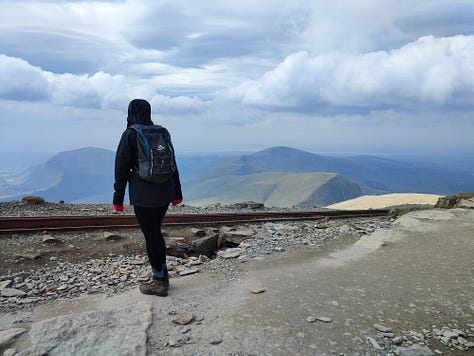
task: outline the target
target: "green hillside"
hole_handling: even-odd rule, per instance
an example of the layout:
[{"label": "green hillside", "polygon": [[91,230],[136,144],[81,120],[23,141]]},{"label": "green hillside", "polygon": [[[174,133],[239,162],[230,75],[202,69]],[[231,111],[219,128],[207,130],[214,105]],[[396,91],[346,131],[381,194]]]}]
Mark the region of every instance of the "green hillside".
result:
[{"label": "green hillside", "polygon": [[421,193],[447,195],[474,190],[474,174],[467,169],[463,170],[450,169],[397,161],[389,159],[371,156],[330,157],[311,153],[289,147],[273,147],[250,154],[232,158],[224,159],[210,166],[199,176],[195,177],[196,182],[226,175],[245,175],[266,172],[285,172],[298,173],[321,172],[331,172],[339,174],[361,186],[365,193],[376,194],[401,192],[402,193]]},{"label": "green hillside", "polygon": [[266,172],[240,176],[226,176],[207,180],[192,186],[186,191],[187,203],[193,205],[206,205],[217,202],[226,204],[250,200],[263,203],[267,206],[283,207],[287,206],[310,205],[322,206],[361,195],[362,191],[359,186],[336,174],[330,173],[297,173],[275,172]]}]

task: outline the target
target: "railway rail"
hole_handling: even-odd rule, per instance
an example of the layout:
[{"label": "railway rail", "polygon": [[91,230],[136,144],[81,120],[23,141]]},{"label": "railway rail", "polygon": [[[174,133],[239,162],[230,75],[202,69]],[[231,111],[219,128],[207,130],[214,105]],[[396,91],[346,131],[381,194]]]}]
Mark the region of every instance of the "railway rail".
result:
[{"label": "railway rail", "polygon": [[[327,218],[333,219],[384,216],[389,215],[389,209],[372,209],[369,210],[329,211],[307,212],[265,212],[243,213],[203,214],[172,214],[165,216],[163,226],[215,225],[218,224],[233,224],[276,221],[307,220],[315,220]],[[138,223],[134,215],[103,215],[99,216],[60,216],[38,217],[0,217],[0,234],[6,234],[32,232],[49,230],[60,231],[87,230],[105,228],[134,228],[138,227]]]}]

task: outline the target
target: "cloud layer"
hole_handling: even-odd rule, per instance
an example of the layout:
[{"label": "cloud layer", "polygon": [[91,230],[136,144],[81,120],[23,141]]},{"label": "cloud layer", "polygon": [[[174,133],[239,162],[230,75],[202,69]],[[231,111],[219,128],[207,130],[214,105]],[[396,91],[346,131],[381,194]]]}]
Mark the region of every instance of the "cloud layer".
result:
[{"label": "cloud layer", "polygon": [[[0,109],[4,113],[0,122],[6,130],[14,123],[35,126],[50,116],[56,131],[62,133],[37,143],[47,149],[60,149],[66,145],[100,145],[100,134],[88,135],[92,121],[103,130],[113,122],[118,122],[112,132],[119,134],[128,101],[137,97],[149,99],[160,121],[182,134],[181,144],[189,150],[220,150],[226,144],[240,150],[283,144],[292,121],[300,128],[287,143],[300,143],[308,149],[324,149],[322,145],[312,144],[316,139],[333,144],[313,132],[323,132],[346,146],[361,149],[365,142],[368,150],[385,145],[392,147],[404,146],[395,135],[418,131],[418,127],[425,127],[424,145],[438,147],[437,136],[442,131],[458,135],[471,130],[474,98],[474,4],[469,0],[416,0],[346,1],[300,0],[292,2],[277,0],[227,2],[142,0],[108,1],[0,1]],[[193,135],[200,131],[228,139],[208,139],[204,147],[197,147]],[[72,127],[81,138],[63,139]],[[1,140],[11,146],[16,144],[2,135]],[[110,147],[113,140],[107,139],[103,145]],[[446,131],[445,122],[449,122],[452,131]],[[469,145],[458,142],[459,147]]]},{"label": "cloud layer", "polygon": [[471,109],[474,104],[474,36],[457,36],[446,38],[436,38],[432,36],[425,36],[396,50],[371,52],[360,54],[336,52],[325,55],[312,56],[307,52],[299,52],[289,56],[275,68],[256,80],[248,81],[228,91],[228,96],[250,105],[280,107],[290,110],[297,110],[302,107],[310,111],[317,111],[321,107],[363,108],[369,110],[395,108],[419,110],[428,107],[440,107],[447,106]]}]

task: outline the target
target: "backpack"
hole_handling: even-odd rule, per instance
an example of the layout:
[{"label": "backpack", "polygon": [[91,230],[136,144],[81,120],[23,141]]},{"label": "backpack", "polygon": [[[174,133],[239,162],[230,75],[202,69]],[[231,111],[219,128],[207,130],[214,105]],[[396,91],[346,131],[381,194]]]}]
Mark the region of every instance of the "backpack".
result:
[{"label": "backpack", "polygon": [[146,181],[157,183],[162,183],[170,179],[173,174],[176,170],[176,166],[174,150],[171,141],[170,135],[166,128],[159,125],[144,125],[134,124],[129,127],[133,129],[137,132],[137,140],[138,164],[137,171],[140,177]]}]

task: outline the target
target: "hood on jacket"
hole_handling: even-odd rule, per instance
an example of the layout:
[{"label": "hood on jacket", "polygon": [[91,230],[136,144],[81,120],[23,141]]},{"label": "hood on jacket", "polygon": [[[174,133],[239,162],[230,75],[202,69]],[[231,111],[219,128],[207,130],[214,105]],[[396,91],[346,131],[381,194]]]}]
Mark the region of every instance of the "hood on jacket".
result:
[{"label": "hood on jacket", "polygon": [[127,127],[128,127],[134,124],[149,125],[153,125],[151,118],[151,106],[146,100],[140,99],[133,99],[129,104],[128,108]]}]

